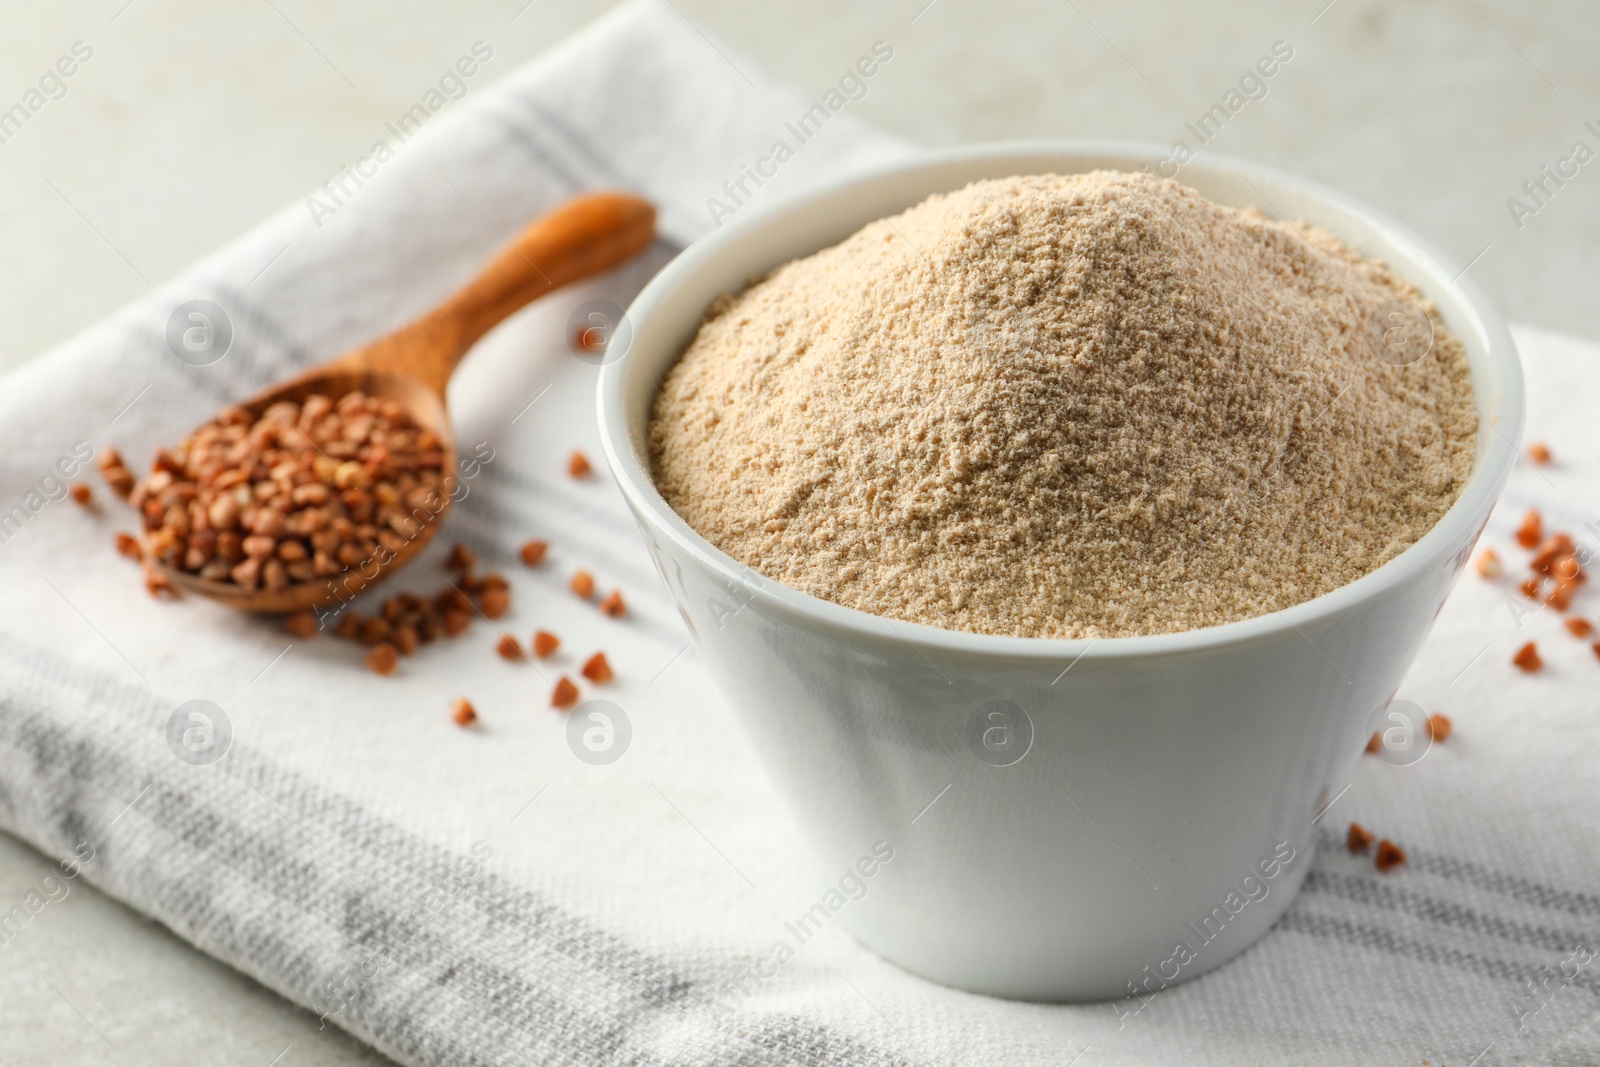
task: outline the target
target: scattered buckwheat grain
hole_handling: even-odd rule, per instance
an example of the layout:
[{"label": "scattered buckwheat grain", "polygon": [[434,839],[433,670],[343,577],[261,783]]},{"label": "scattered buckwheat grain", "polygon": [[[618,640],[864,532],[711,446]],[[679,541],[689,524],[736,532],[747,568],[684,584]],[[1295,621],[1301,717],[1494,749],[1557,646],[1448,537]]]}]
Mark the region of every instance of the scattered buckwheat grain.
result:
[{"label": "scattered buckwheat grain", "polygon": [[373,646],[366,658],[366,665],[373,671],[381,675],[387,675],[393,672],[398,662],[399,652],[395,646],[386,642],[381,642]]},{"label": "scattered buckwheat grain", "polygon": [[1526,514],[1521,525],[1516,532],[1515,537],[1518,544],[1527,549],[1533,549],[1540,543],[1542,536],[1542,517],[1536,509],[1530,509]]},{"label": "scattered buckwheat grain", "polygon": [[1378,842],[1375,858],[1375,865],[1379,871],[1386,871],[1405,862],[1407,857],[1405,851],[1399,846],[1388,839],[1383,839]]},{"label": "scattered buckwheat grain", "polygon": [[128,558],[137,561],[143,561],[143,551],[142,546],[138,539],[124,532],[120,532],[115,535],[115,544],[118,552]]},{"label": "scattered buckwheat grain", "polygon": [[560,709],[567,709],[576,704],[579,696],[579,689],[563,674],[558,680],[553,690],[551,701],[553,707]]},{"label": "scattered buckwheat grain", "polygon": [[573,576],[571,580],[571,589],[579,598],[588,599],[594,594],[595,584],[593,577],[587,571],[579,569]]},{"label": "scattered buckwheat grain", "polygon": [[284,621],[284,628],[293,635],[302,638],[314,638],[320,630],[314,613],[308,610],[289,615]]},{"label": "scattered buckwheat grain", "polygon": [[123,499],[128,499],[137,483],[117,450],[113,448],[105,448],[100,451],[97,457],[97,465],[108,485],[116,495]]},{"label": "scattered buckwheat grain", "polygon": [[480,598],[480,607],[486,617],[490,619],[497,619],[501,617],[510,609],[510,597],[509,590],[504,587],[490,587],[484,589]]},{"label": "scattered buckwheat grain", "polygon": [[584,663],[580,671],[583,676],[596,685],[604,684],[613,679],[614,673],[603,652],[597,652]]}]

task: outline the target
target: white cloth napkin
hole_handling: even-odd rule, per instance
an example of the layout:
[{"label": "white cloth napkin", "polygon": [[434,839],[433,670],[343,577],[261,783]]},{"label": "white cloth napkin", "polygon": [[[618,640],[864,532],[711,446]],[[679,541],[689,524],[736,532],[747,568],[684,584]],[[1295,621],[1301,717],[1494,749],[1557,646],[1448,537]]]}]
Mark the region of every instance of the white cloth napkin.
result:
[{"label": "white cloth napkin", "polygon": [[[749,200],[908,151],[851,118],[854,83],[843,85],[820,132],[802,144],[786,125],[819,101],[771,83],[746,59],[707,40],[666,3],[621,10],[492,89],[474,89],[404,141],[379,129],[393,153],[326,211],[297,203],[153,295],[8,379],[0,389],[0,671],[0,823],[203,949],[409,1064],[1431,1064],[1600,1062],[1600,832],[1595,821],[1599,661],[1548,612],[1521,619],[1513,578],[1463,580],[1400,695],[1455,719],[1456,732],[1413,767],[1366,759],[1324,820],[1325,840],[1303,893],[1274,931],[1235,963],[1147,1000],[1061,1007],[997,1001],[913,979],[829,927],[769,978],[753,971],[825,885],[696,656],[607,476],[576,482],[564,470],[573,447],[598,457],[591,398],[596,369],[568,353],[568,319],[585,300],[625,302],[682,245]],[[57,497],[89,449],[114,443],[136,466],[226,402],[397,326],[450,292],[523,223],[577,191],[594,185],[637,189],[661,205],[664,239],[641,263],[539,302],[487,338],[452,383],[451,407],[463,453],[487,456],[437,546],[382,591],[438,589],[445,546],[464,539],[513,579],[514,611],[410,658],[388,679],[366,672],[355,644],[290,639],[274,625],[196,600],[155,604],[110,540],[133,516],[99,486],[93,512]],[[1585,404],[1600,393],[1595,347],[1523,329],[1535,434],[1553,443],[1553,466],[1521,469],[1485,537],[1517,568],[1508,533],[1526,506],[1600,545],[1600,436]],[[632,734],[624,756],[605,766],[580,760],[548,698],[554,679],[603,648],[619,674],[611,686],[584,690],[623,709]],[[199,298],[222,307],[234,335],[225,357],[205,367],[179,361],[166,342],[173,309]],[[168,725],[194,699],[215,704],[212,763],[179,760]],[[1352,817],[1407,847],[1411,861],[1387,875],[1338,846]],[[496,657],[497,628],[526,640],[537,626],[561,635],[562,655],[535,668]],[[632,613],[615,622],[565,590],[578,566],[625,595]],[[1508,664],[1514,648],[1536,638],[1549,666],[1529,677]],[[522,568],[514,549],[535,536],[553,545],[542,568]],[[460,730],[446,710],[458,694],[476,702],[482,725]],[[1600,597],[1585,589],[1575,607],[1595,615]]]}]

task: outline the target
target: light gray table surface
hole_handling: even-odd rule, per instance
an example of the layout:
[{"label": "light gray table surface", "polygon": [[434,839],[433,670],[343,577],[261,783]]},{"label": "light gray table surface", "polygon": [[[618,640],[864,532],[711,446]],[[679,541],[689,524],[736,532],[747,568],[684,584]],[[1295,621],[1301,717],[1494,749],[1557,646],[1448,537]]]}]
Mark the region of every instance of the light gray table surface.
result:
[{"label": "light gray table surface", "polygon": [[[1205,146],[1303,173],[1372,203],[1423,234],[1469,270],[1511,319],[1600,339],[1600,304],[1591,293],[1600,256],[1600,158],[1556,184],[1543,176],[1581,141],[1600,151],[1600,67],[1593,58],[1600,8],[1575,2],[1522,5],[1503,0],[1351,0],[1216,4],[922,0],[877,4],[672,0],[700,29],[808,90],[821,91],[873,40],[890,40],[897,52],[854,113],[925,145],[1040,135],[1198,142],[1189,128],[1280,40],[1294,56]],[[0,8],[0,109],[13,102],[79,40],[94,54],[0,151],[0,372],[19,366],[130,301],[283,205],[302,199],[370,141],[372,131],[477,38],[493,43],[499,77],[612,6],[607,0],[470,0],[445,5],[412,0],[266,0],[220,5],[191,0],[78,0]],[[77,880],[69,893],[0,944],[0,1064],[160,1064],[301,1067],[386,1061]],[[38,888],[54,862],[0,834],[0,912]],[[1545,180],[1537,201],[1523,184]]]}]

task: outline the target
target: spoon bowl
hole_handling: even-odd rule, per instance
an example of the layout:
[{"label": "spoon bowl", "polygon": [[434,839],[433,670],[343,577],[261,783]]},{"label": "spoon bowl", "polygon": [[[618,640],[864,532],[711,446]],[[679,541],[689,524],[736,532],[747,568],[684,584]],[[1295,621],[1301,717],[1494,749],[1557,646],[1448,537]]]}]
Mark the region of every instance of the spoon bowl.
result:
[{"label": "spoon bowl", "polygon": [[457,454],[443,398],[415,378],[395,373],[319,370],[311,375],[280,385],[239,406],[257,417],[279,402],[300,403],[317,393],[335,399],[358,390],[378,399],[395,401],[419,427],[440,437],[441,467],[446,477],[442,500],[444,507],[427,522],[417,524],[416,531],[388,561],[372,568],[354,567],[320,580],[291,584],[279,590],[249,589],[232,582],[205,579],[150,557],[150,564],[177,590],[210,598],[231,607],[258,614],[288,614],[317,608],[349,599],[401,567],[430,543],[450,505]]}]

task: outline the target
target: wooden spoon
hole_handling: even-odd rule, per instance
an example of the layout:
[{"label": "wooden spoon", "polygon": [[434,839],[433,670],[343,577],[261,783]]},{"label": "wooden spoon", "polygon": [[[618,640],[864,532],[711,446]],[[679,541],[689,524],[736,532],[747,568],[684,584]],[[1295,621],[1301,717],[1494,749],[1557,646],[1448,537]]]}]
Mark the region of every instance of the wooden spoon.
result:
[{"label": "wooden spoon", "polygon": [[[397,403],[423,428],[434,432],[441,440],[445,477],[456,478],[456,453],[444,401],[446,385],[455,366],[482,336],[519,308],[557,288],[603,272],[634,257],[653,243],[655,210],[648,202],[623,193],[597,193],[580,196],[531,224],[475,278],[436,309],[398,331],[304,373],[240,405],[256,416],[278,401],[301,401],[315,393],[336,399],[354,390]],[[451,494],[444,493],[444,508],[382,566],[349,569],[336,576],[293,584],[276,591],[246,589],[234,583],[208,580],[166,565],[147,552],[152,567],[178,589],[211,598],[241,610],[262,613],[291,613],[346,600],[400,568],[431,541],[448,509]]]}]

